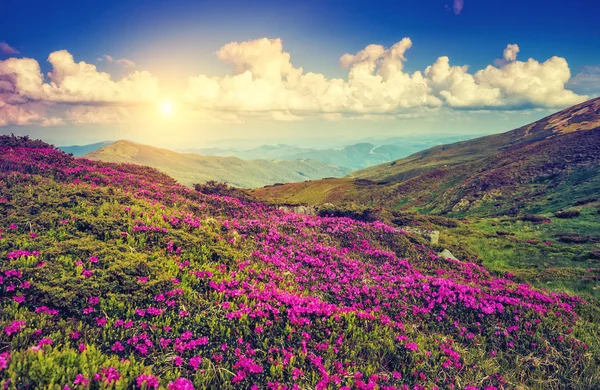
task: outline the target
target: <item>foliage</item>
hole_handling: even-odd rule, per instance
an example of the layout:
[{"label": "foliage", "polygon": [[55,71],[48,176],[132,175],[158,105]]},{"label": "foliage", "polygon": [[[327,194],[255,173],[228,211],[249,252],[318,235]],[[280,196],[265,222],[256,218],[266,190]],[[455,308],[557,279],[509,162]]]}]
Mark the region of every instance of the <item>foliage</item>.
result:
[{"label": "foliage", "polygon": [[100,163],[74,158],[52,148],[11,142],[0,146],[0,387],[13,388],[177,389],[192,388],[249,389],[326,389],[523,388],[592,388],[600,381],[598,329],[600,314],[578,297],[536,289],[509,276],[494,276],[476,264],[438,257],[432,247],[416,242],[410,234],[380,222],[287,213],[247,199],[199,192],[180,185],[155,170],[138,166]]}]

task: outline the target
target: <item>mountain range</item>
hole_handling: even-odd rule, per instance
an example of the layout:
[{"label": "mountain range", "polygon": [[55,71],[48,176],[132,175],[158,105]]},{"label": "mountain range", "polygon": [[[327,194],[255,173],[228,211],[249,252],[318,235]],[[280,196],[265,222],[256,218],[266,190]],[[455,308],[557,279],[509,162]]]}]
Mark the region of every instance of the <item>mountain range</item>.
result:
[{"label": "mountain range", "polygon": [[129,141],[116,141],[84,155],[86,159],[110,162],[144,165],[156,168],[170,175],[184,185],[192,186],[193,184],[214,181],[224,182],[234,186],[250,188],[263,186],[268,184],[296,182],[327,177],[341,177],[349,173],[350,169],[337,166],[325,162],[309,159],[281,160],[245,160],[235,157],[205,156],[194,153],[180,153],[165,149],[139,144]]},{"label": "mountain range", "polygon": [[316,160],[355,170],[361,169],[400,158],[433,146],[471,138],[471,135],[438,135],[434,136],[412,137],[394,137],[383,139],[366,139],[362,142],[351,144],[336,148],[327,148],[321,149],[300,147],[286,144],[264,145],[251,149],[215,148],[198,148],[185,149],[181,151],[196,153],[204,155],[227,156],[233,156],[248,160],[257,159],[266,159],[285,160],[308,159]]},{"label": "mountain range", "polygon": [[541,207],[552,210],[568,207],[600,193],[600,97],[563,110],[533,123],[511,131],[446,145],[436,146],[401,159],[353,172],[346,178],[297,183],[254,190],[253,195],[266,200],[287,203],[349,203],[380,206],[448,216],[501,214],[514,215],[526,211],[534,212]]}]

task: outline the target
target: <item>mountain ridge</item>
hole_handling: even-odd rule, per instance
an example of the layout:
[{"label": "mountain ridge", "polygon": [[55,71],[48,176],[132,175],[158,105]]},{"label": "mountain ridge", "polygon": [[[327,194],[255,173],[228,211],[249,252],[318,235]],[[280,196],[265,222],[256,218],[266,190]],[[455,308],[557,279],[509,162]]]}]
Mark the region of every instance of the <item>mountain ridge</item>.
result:
[{"label": "mountain ridge", "polygon": [[[507,132],[432,148],[392,162],[353,172],[347,178],[316,181],[253,190],[254,195],[269,201],[289,203],[353,203],[422,211],[427,213],[456,216],[473,213],[488,213],[491,206],[493,213],[520,213],[536,200],[541,201],[546,192],[553,193],[558,187],[562,191],[577,170],[582,177],[589,176],[591,182],[575,183],[586,190],[572,192],[573,203],[600,188],[598,170],[600,155],[600,98],[596,98],[545,117],[538,121]],[[568,204],[550,201],[550,205],[563,208]],[[561,147],[561,142],[567,143],[571,149]]]},{"label": "mountain ridge", "polygon": [[253,187],[269,184],[291,182],[325,177],[340,176],[347,174],[351,170],[319,161],[307,159],[301,159],[289,161],[265,160],[242,160],[236,157],[204,156],[192,153],[180,153],[165,149],[135,143],[130,141],[121,140],[82,156],[88,159],[119,163],[131,163],[150,166],[165,172],[188,186],[209,181],[216,181],[225,182],[238,187]]}]

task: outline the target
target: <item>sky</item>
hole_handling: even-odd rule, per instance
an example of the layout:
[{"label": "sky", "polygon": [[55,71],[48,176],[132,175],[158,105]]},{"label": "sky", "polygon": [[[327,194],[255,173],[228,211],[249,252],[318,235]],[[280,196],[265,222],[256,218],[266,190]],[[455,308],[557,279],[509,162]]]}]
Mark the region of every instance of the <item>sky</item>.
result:
[{"label": "sky", "polygon": [[572,105],[600,95],[600,29],[594,28],[600,15],[600,2],[590,1],[487,1],[463,0],[391,1],[312,0],[304,1],[59,1],[3,0],[0,28],[0,133],[26,134],[60,145],[83,144],[107,140],[126,139],[167,147],[198,147],[227,142],[250,145],[282,142],[313,146],[333,142],[341,143],[368,137],[417,136],[425,134],[484,134],[508,131]]}]

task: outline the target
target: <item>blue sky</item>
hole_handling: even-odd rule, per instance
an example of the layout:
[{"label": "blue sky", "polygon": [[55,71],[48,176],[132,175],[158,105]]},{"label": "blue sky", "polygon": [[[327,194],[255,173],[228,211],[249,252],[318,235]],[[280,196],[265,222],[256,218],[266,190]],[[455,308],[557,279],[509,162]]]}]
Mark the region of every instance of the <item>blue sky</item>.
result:
[{"label": "blue sky", "polygon": [[[595,28],[600,11],[600,3],[593,1],[407,1],[161,1],[76,1],[46,2],[24,0],[4,3],[0,38],[10,49],[0,51],[0,61],[12,58],[36,59],[45,84],[53,91],[18,91],[18,97],[0,93],[5,105],[0,112],[0,132],[32,133],[58,143],[90,142],[113,137],[158,143],[166,141],[165,132],[177,128],[176,136],[198,143],[216,138],[252,138],[277,141],[310,138],[357,138],[375,135],[412,135],[424,132],[485,133],[509,130],[588,97],[600,95],[600,29]],[[278,53],[289,53],[289,63],[305,75],[311,71],[329,80],[337,78],[347,81],[347,95],[324,100],[289,85],[290,71]],[[88,80],[97,76],[72,65],[82,62],[96,67],[94,72],[107,72],[114,83],[135,72],[148,71],[140,88],[123,90],[123,84],[106,85],[106,93],[87,93],[77,78]],[[250,70],[253,82],[262,77],[278,85],[266,91],[251,83],[245,90],[230,89],[227,79]],[[449,57],[449,66],[469,66],[436,81],[425,70],[443,56]],[[370,65],[358,54],[369,45],[382,45],[381,55],[373,60],[376,68],[371,73],[349,79]],[[523,92],[518,86],[522,77],[537,78],[546,91],[543,96],[532,90]],[[218,77],[219,92],[208,98],[204,92],[210,87],[205,79],[197,80],[193,91],[190,78],[199,76]],[[565,59],[566,64],[556,62],[538,70],[535,64],[523,70],[518,63],[533,58],[541,64],[554,56]],[[276,62],[281,65],[281,79],[287,84],[282,87],[277,79],[260,70]],[[402,69],[389,77],[379,68],[387,56]],[[475,76],[474,86],[469,77],[488,66],[504,69],[504,73]],[[398,57],[393,55],[391,47],[406,37],[411,38]],[[369,83],[380,74],[388,85],[374,91]],[[65,49],[74,59],[58,55],[51,65],[47,60],[50,54]],[[222,46],[235,41],[256,43],[223,51]],[[319,94],[332,83],[309,85]],[[15,65],[3,75],[16,83]],[[516,57],[504,52],[509,44],[517,44]],[[417,70],[427,79],[406,81]],[[61,69],[62,76],[48,77],[54,66]],[[355,56],[340,67],[340,59],[346,53]],[[151,126],[138,119],[157,115]],[[249,59],[257,49],[270,53]],[[419,97],[423,85],[431,91]],[[565,81],[559,86],[553,85],[556,78]],[[265,36],[271,43],[257,44]],[[95,90],[105,87],[94,80]],[[165,106],[172,106],[172,113],[166,114]],[[297,103],[299,92],[305,102]]]}]

